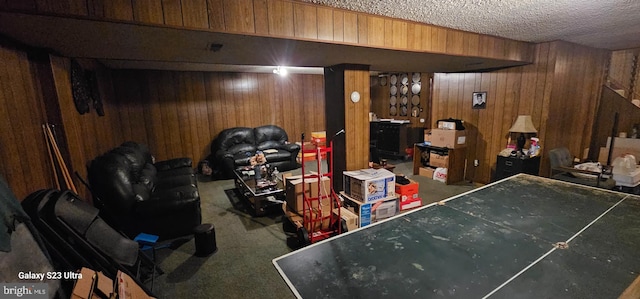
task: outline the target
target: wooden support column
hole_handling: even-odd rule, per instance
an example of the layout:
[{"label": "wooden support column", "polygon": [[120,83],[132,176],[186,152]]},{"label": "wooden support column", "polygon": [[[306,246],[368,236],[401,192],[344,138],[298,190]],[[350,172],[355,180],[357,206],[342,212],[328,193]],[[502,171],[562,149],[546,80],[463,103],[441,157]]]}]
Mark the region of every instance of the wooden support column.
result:
[{"label": "wooden support column", "polygon": [[[369,126],[368,115],[370,111],[370,87],[369,66],[364,65],[341,64],[325,68],[324,72],[325,80],[325,109],[326,129],[328,141],[333,139],[333,162],[334,188],[337,192],[343,190],[342,181],[342,172],[346,170],[354,170],[367,168],[369,160]],[[355,102],[351,98],[352,92],[358,92],[359,100]],[[345,133],[334,137],[334,135],[344,129]]]}]

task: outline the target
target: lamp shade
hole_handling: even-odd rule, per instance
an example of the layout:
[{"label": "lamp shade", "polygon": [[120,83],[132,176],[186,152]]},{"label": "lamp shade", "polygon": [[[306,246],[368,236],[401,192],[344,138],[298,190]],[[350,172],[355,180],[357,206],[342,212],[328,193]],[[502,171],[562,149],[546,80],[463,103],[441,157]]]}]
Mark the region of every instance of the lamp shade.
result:
[{"label": "lamp shade", "polygon": [[512,127],[509,130],[509,132],[518,133],[537,133],[537,131],[533,124],[532,119],[530,115],[519,115]]}]

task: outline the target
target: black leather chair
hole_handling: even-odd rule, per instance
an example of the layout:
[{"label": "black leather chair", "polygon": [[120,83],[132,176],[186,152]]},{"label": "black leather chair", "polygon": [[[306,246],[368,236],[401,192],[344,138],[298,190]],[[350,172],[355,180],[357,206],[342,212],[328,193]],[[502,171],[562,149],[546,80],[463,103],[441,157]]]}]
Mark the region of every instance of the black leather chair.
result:
[{"label": "black leather chair", "polygon": [[211,155],[207,158],[212,165],[214,177],[222,179],[229,179],[234,178],[233,170],[243,166],[250,165],[249,159],[256,154],[257,151],[263,151],[268,164],[277,167],[279,171],[285,171],[295,169],[299,167],[296,159],[301,147],[297,144],[288,142],[288,134],[281,128],[274,125],[266,125],[254,128],[242,127],[229,128],[224,130],[212,141],[211,148]]},{"label": "black leather chair", "polygon": [[[140,270],[142,265],[146,268],[153,268],[153,262],[140,252],[138,243],[126,237],[111,227],[98,216],[99,211],[70,191],[61,191],[54,189],[44,189],[32,193],[20,203],[31,219],[48,252],[57,271],[76,271],[82,267],[87,267],[93,270],[102,272],[106,276],[114,278],[119,270],[131,276],[149,295],[150,291],[141,282],[149,277]],[[66,281],[62,280],[63,287],[70,289],[73,284],[73,280]]]},{"label": "black leather chair", "polygon": [[113,227],[123,232],[132,239],[140,233],[145,233],[157,235],[162,239],[168,239],[192,234],[195,227],[201,223],[201,217],[200,198],[197,186],[197,181],[193,169],[176,162],[183,166],[172,168],[163,164],[163,170],[158,170],[154,164],[148,163],[153,159],[144,150],[129,143],[118,147],[94,159],[89,166],[88,177],[91,190],[94,197],[94,205],[100,209],[102,217]]}]

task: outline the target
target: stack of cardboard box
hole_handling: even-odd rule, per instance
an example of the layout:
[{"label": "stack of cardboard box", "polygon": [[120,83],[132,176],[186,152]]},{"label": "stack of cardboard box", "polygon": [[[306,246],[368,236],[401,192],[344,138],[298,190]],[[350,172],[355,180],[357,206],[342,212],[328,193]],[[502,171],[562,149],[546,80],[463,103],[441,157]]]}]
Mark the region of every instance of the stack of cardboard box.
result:
[{"label": "stack of cardboard box", "polygon": [[379,169],[365,169],[354,171],[345,171],[343,174],[343,182],[344,190],[340,193],[345,209],[352,213],[357,219],[358,227],[364,227],[376,221],[396,215],[400,210],[395,183],[395,174],[385,169],[381,168]]},{"label": "stack of cardboard box", "polygon": [[[301,221],[305,226],[308,231],[317,231],[321,229],[328,229],[330,219],[325,217],[329,215],[332,211],[332,200],[330,197],[331,191],[330,180],[328,177],[316,178],[305,178],[303,187],[303,180],[301,175],[293,176],[289,174],[283,174],[283,178],[285,187],[286,203],[286,216],[290,218],[292,222]],[[321,221],[314,222],[310,221],[305,222],[301,220],[305,213],[304,208],[307,207],[307,212],[313,219],[325,218]],[[309,199],[305,207],[303,193]]]},{"label": "stack of cardboard box", "polygon": [[[298,155],[298,162],[316,160],[317,156],[316,152],[311,152],[303,153],[303,151],[311,151],[316,149],[319,147],[321,148],[326,147],[326,131],[320,131],[316,132],[311,132],[311,141],[304,142],[304,144],[298,143],[302,149]],[[326,159],[326,152],[322,152],[320,159]]]},{"label": "stack of cardboard box", "polygon": [[[435,147],[452,149],[456,149],[466,147],[466,134],[465,130],[456,130],[456,123],[452,121],[438,121],[438,129],[425,129],[424,134],[424,140],[426,144]],[[428,177],[435,180],[446,181],[447,169],[449,165],[449,159],[447,152],[429,151],[429,161],[428,165],[423,165],[419,170],[419,175]]]},{"label": "stack of cardboard box", "polygon": [[[303,218],[305,205],[311,206],[307,208],[307,212],[311,218],[318,219],[326,217],[332,212],[346,221],[348,231],[353,230],[357,228],[357,216],[342,206],[339,212],[338,209],[332,209],[334,199],[330,198],[332,185],[331,187],[329,177],[315,178],[305,178],[304,183],[304,192],[309,201],[305,204],[303,194],[303,183],[301,175],[293,176],[289,173],[283,174],[283,178],[286,197],[286,201],[283,208],[285,214],[293,223],[298,222],[305,227],[307,231],[315,232],[316,231],[330,229],[330,219],[328,218],[316,222],[308,221],[305,223]],[[315,198],[320,198],[320,200],[315,200]]]},{"label": "stack of cardboard box", "polygon": [[411,209],[422,206],[422,200],[419,196],[419,183],[413,180],[409,179],[409,184],[401,184],[398,182],[396,182],[395,189],[396,194],[398,198],[399,204],[399,210],[402,211]]}]

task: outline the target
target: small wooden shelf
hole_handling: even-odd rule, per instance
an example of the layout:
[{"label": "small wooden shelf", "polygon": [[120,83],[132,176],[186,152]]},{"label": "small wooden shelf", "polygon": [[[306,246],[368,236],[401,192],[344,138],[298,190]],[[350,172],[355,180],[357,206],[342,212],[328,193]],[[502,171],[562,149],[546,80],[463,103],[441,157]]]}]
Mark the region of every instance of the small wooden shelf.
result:
[{"label": "small wooden shelf", "polygon": [[417,176],[420,167],[424,166],[421,161],[422,152],[438,151],[436,152],[446,152],[449,156],[447,168],[447,175],[446,184],[451,184],[465,180],[464,179],[464,173],[466,153],[466,148],[458,148],[456,149],[444,148],[427,145],[423,143],[414,143],[413,166],[413,174]]}]

